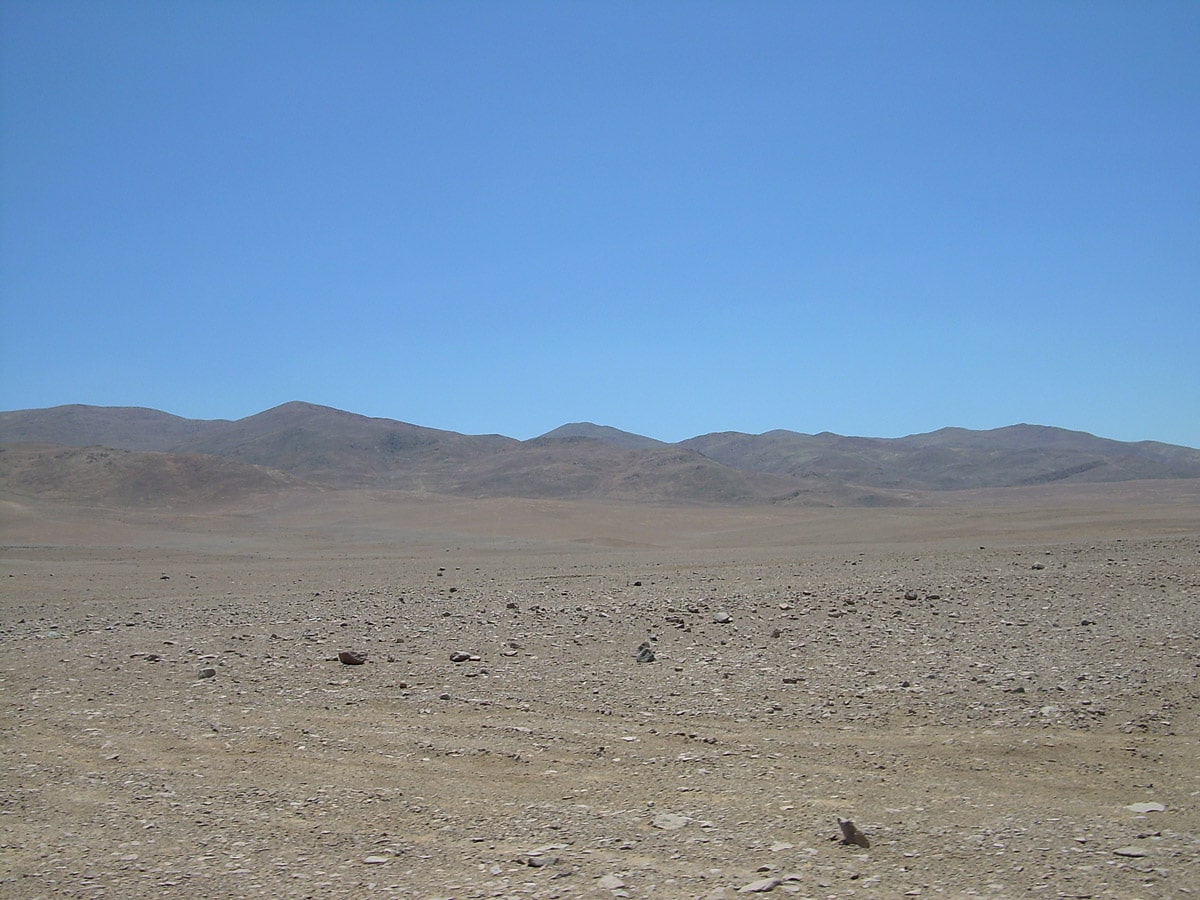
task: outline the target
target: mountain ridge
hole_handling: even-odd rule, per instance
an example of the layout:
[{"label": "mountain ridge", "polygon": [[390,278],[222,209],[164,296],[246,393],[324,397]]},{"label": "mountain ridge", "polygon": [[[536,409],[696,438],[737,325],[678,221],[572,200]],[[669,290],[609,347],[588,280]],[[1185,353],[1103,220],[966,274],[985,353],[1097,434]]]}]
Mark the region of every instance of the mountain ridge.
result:
[{"label": "mountain ridge", "polygon": [[[715,503],[787,503],[817,505],[898,505],[910,502],[911,492],[1082,482],[1200,477],[1200,450],[1150,441],[1127,443],[1051,426],[1020,424],[980,431],[954,427],[898,438],[877,438],[776,430],[761,433],[715,432],[672,443],[588,422],[571,423],[525,441],[501,435],[469,435],[292,400],[241,419],[192,420],[144,407],[95,407],[80,404],[0,413],[0,444],[39,444],[213,457],[327,488],[378,488],[474,496],[587,497]],[[179,471],[207,471],[233,478],[232,471],[213,465],[206,468],[193,460]],[[242,472],[237,477],[238,484],[282,484]],[[160,474],[171,469],[161,459],[140,461]]]}]

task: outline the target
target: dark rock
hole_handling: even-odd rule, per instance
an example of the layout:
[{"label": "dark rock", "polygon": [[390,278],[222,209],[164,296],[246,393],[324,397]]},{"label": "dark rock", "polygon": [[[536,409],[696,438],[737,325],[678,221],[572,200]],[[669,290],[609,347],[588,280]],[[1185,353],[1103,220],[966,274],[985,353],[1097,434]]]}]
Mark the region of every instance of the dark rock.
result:
[{"label": "dark rock", "polygon": [[347,650],[338,652],[338,660],[344,665],[361,665],[367,663],[367,657],[365,653]]},{"label": "dark rock", "polygon": [[462,663],[471,660],[472,656],[471,654],[463,651],[455,651],[450,654],[450,660],[455,663]]},{"label": "dark rock", "polygon": [[215,677],[217,673],[216,669],[210,667],[201,669],[198,674],[198,678],[205,679]]},{"label": "dark rock", "polygon": [[865,849],[870,847],[869,839],[858,829],[853,821],[838,817],[838,823],[842,833],[840,843],[844,845],[856,845]]}]

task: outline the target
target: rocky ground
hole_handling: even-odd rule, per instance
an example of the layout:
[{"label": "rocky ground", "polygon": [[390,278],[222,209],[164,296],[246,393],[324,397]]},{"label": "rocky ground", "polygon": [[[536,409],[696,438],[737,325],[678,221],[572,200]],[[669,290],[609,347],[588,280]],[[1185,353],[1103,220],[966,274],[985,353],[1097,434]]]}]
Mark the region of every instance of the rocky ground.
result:
[{"label": "rocky ground", "polygon": [[[1200,535],[1186,527],[1079,535],[1061,521],[1049,538],[1027,530],[1002,541],[943,539],[727,546],[717,538],[624,548],[583,542],[464,540],[329,546],[313,540],[223,546],[210,536],[118,546],[43,542],[5,548],[0,591],[0,895],[92,897],[728,897],[757,893],[806,897],[1186,897],[1200,890]],[[840,843],[839,817],[854,821],[870,846]],[[361,666],[338,661],[343,650],[366,656]]]}]

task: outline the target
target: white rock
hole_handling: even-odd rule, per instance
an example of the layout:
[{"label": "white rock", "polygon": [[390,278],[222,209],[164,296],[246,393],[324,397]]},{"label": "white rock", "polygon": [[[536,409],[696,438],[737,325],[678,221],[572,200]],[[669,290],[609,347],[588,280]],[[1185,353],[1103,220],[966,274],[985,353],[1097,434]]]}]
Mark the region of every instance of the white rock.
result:
[{"label": "white rock", "polygon": [[683,828],[691,821],[688,817],[676,814],[663,812],[655,816],[652,823],[654,827],[664,830],[677,830]]},{"label": "white rock", "polygon": [[1125,809],[1138,813],[1160,812],[1165,811],[1166,808],[1164,804],[1156,802],[1138,802],[1126,806]]},{"label": "white rock", "polygon": [[1114,849],[1113,854],[1124,857],[1138,858],[1145,857],[1147,854],[1145,850],[1135,846],[1128,846]]}]

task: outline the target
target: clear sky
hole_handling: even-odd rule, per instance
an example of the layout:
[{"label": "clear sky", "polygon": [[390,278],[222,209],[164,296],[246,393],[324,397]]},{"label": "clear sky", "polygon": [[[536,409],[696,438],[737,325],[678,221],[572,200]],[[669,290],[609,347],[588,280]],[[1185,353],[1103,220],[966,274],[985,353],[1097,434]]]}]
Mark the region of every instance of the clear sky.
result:
[{"label": "clear sky", "polygon": [[588,420],[671,441],[713,431],[785,429],[876,436],[1028,422],[1200,447],[1200,2],[1178,2],[620,2],[156,2],[5,2],[0,5],[0,409],[76,404],[147,406],[195,418],[237,418],[295,399],[462,432],[532,437],[566,422]]}]

